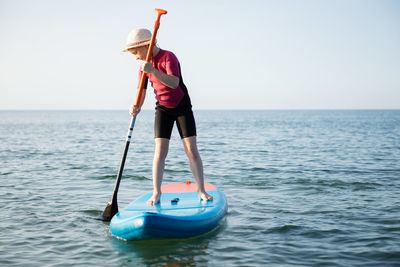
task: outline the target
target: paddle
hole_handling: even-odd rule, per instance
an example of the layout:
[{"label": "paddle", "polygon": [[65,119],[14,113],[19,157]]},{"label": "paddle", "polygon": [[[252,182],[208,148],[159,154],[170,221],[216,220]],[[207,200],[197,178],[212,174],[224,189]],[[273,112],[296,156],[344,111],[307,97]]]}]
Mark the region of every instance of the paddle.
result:
[{"label": "paddle", "polygon": [[[113,216],[118,212],[117,196],[120,183],[128,151],[136,118],[136,115],[132,116],[128,133],[125,146],[118,173],[115,183],[113,194],[101,216],[101,220],[106,221],[110,221]],[[155,22],[154,28],[146,58],[146,62],[150,62],[152,57],[152,51],[154,47],[156,37],[158,29],[160,25],[160,19],[162,15],[167,14],[167,11],[160,9],[155,9],[157,14],[157,18]],[[146,75],[143,71],[140,81],[136,97],[135,105],[139,107],[146,81]]]}]

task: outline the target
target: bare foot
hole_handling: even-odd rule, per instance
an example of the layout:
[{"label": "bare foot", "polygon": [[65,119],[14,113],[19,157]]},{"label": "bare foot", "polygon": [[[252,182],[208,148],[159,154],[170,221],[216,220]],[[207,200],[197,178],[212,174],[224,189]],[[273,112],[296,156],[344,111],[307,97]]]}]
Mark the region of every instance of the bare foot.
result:
[{"label": "bare foot", "polygon": [[147,204],[152,205],[158,204],[160,201],[161,193],[154,193],[153,191],[153,194],[151,198],[147,201]]},{"label": "bare foot", "polygon": [[205,201],[209,201],[213,200],[213,197],[205,192],[201,193],[199,193],[200,198]]}]

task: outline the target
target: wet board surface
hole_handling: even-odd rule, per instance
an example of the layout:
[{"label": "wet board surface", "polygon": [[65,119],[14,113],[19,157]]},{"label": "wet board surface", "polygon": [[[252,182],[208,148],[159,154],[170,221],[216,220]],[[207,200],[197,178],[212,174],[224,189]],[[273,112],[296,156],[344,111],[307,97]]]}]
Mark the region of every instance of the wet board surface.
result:
[{"label": "wet board surface", "polygon": [[147,200],[151,198],[152,194],[151,192],[144,194],[137,199],[133,201],[126,207],[118,212],[112,219],[110,225],[110,230],[112,234],[120,238],[131,240],[157,238],[170,238],[189,237],[199,235],[210,231],[217,227],[225,216],[227,211],[227,202],[224,194],[211,184],[205,183],[206,192],[214,197],[212,201],[203,201],[198,196],[196,183],[172,183],[162,186],[162,192],[160,203],[155,205],[148,205]]}]

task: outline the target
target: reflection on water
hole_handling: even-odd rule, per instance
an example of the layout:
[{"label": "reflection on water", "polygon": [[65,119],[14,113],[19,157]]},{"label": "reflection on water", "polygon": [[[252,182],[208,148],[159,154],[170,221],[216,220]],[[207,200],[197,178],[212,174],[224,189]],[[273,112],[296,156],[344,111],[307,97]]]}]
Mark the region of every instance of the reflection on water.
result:
[{"label": "reflection on water", "polygon": [[122,254],[121,260],[123,265],[134,265],[139,263],[146,264],[154,264],[162,266],[186,266],[207,265],[208,261],[208,256],[207,249],[209,249],[209,245],[226,226],[226,219],[219,227],[208,233],[197,237],[181,239],[159,239],[145,240],[129,241],[120,239],[110,236],[110,241],[112,248]]}]

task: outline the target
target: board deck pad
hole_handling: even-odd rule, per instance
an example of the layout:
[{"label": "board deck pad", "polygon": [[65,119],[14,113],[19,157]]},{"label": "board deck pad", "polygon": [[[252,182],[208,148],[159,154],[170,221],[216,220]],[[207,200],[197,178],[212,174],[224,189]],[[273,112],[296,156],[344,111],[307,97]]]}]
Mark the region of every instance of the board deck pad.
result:
[{"label": "board deck pad", "polygon": [[162,193],[159,204],[153,205],[147,204],[147,200],[151,198],[152,194],[151,192],[144,194],[124,208],[113,217],[110,224],[110,230],[112,234],[120,238],[131,240],[154,238],[183,237],[187,237],[199,235],[208,232],[217,227],[226,214],[227,210],[227,202],[223,193],[211,184],[205,183],[206,192],[212,196],[214,200],[210,201],[201,200],[197,192],[197,187],[196,183],[173,183],[162,186]]},{"label": "board deck pad", "polygon": [[[165,193],[176,193],[193,192],[197,192],[197,184],[195,183],[191,183],[185,182],[187,183],[173,183],[167,184],[161,187],[162,192]],[[209,183],[206,183],[204,184],[206,191],[216,191],[217,189],[213,185]]]}]

